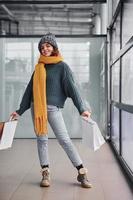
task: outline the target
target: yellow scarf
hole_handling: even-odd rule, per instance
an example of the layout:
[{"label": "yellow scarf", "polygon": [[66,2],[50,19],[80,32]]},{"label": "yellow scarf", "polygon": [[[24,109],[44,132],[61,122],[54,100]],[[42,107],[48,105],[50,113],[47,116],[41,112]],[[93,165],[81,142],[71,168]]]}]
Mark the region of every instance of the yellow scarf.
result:
[{"label": "yellow scarf", "polygon": [[51,56],[47,57],[42,55],[40,55],[40,57],[38,61],[38,63],[35,67],[35,70],[33,78],[33,93],[34,111],[34,125],[35,131],[37,135],[42,135],[47,134],[48,130],[47,129],[47,109],[46,92],[46,73],[45,64],[50,64],[57,63],[63,60],[64,59],[60,56],[62,55],[55,56]]}]

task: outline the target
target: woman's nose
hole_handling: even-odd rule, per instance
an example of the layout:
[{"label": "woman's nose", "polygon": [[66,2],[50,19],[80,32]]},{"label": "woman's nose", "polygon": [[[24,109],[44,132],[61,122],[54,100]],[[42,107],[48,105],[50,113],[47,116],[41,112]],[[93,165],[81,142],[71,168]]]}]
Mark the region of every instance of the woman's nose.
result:
[{"label": "woman's nose", "polygon": [[44,50],[47,50],[47,47],[45,45]]}]

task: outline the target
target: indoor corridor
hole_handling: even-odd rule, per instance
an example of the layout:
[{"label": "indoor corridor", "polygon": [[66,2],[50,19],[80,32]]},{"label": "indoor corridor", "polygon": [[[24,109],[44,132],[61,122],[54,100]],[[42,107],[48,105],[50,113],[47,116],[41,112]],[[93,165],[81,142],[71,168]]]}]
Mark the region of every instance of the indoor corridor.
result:
[{"label": "indoor corridor", "polygon": [[[16,113],[18,117],[18,122],[13,139],[13,145],[7,149],[0,148],[0,195],[0,200],[133,200],[133,0],[22,0],[0,0],[0,125],[4,122],[8,122],[12,113]],[[77,169],[74,168],[67,156],[60,146],[52,129],[48,123],[48,128],[51,182],[51,186],[47,188],[41,188],[39,184],[41,180],[41,169],[37,149],[35,129],[35,124],[31,116],[31,105],[38,105],[34,103],[39,101],[39,96],[35,93],[40,89],[42,96],[42,101],[36,109],[39,113],[43,110],[48,111],[44,104],[56,107],[56,112],[61,110],[68,134],[76,146],[85,166],[88,170],[88,177],[93,186],[89,189],[82,188],[77,181]],[[86,137],[90,129],[83,129],[82,118],[83,114],[91,112],[91,117],[97,124],[106,142],[98,151],[94,152],[82,144],[83,132]],[[37,81],[42,79],[41,84],[35,84],[34,72],[40,64],[40,58],[43,58],[44,70],[42,65]],[[51,50],[48,57],[46,51],[43,52],[43,46],[47,44]],[[44,62],[47,56],[50,60],[52,56],[55,60],[59,57],[59,62]],[[3,135],[3,129],[0,129],[0,147]],[[44,159],[45,167],[48,166],[47,157],[42,156]],[[61,125],[61,120],[55,116],[58,122],[54,125]],[[46,112],[40,113],[47,118]],[[39,89],[35,91],[34,86],[38,86]],[[44,96],[44,89],[46,85],[46,92]],[[23,110],[21,114],[16,111]],[[61,66],[58,70],[56,66]],[[11,129],[6,136],[11,133]],[[72,151],[68,151],[70,156]],[[34,99],[37,95],[37,101]],[[40,133],[46,133],[45,130]],[[58,136],[61,134],[57,131]]]},{"label": "indoor corridor", "polygon": [[50,165],[51,175],[51,186],[47,188],[40,188],[39,184],[41,177],[39,162],[37,154],[36,145],[36,139],[15,139],[13,145],[11,149],[4,151],[0,151],[0,200],[29,200],[27,199],[36,200],[116,200],[120,199],[125,200],[133,200],[133,194],[131,191],[127,181],[110,147],[107,143],[102,146],[101,149],[95,152],[90,151],[89,149],[83,146],[81,140],[72,139],[77,148],[85,164],[88,169],[88,176],[94,186],[91,189],[81,188],[78,182],[76,181],[77,171],[72,165],[64,152],[55,139],[50,139],[49,142]]}]

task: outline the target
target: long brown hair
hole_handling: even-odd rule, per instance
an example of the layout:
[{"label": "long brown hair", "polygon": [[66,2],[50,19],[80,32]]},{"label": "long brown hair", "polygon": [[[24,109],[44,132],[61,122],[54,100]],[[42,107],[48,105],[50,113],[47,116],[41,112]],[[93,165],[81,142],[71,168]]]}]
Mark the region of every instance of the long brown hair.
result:
[{"label": "long brown hair", "polygon": [[58,49],[54,47],[54,49],[51,55],[52,56],[58,56],[60,54]]}]

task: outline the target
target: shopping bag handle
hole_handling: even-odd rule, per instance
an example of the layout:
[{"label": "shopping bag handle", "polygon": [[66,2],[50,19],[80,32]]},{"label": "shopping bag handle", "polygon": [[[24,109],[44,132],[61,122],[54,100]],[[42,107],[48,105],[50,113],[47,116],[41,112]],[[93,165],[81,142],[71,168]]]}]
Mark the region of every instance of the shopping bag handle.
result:
[{"label": "shopping bag handle", "polygon": [[97,123],[93,120],[92,119],[92,118],[84,116],[82,116],[82,119],[88,123],[91,123],[89,124],[93,125]]},{"label": "shopping bag handle", "polygon": [[19,119],[12,119],[12,117],[10,117],[8,121],[10,122],[11,121],[17,121]]}]

